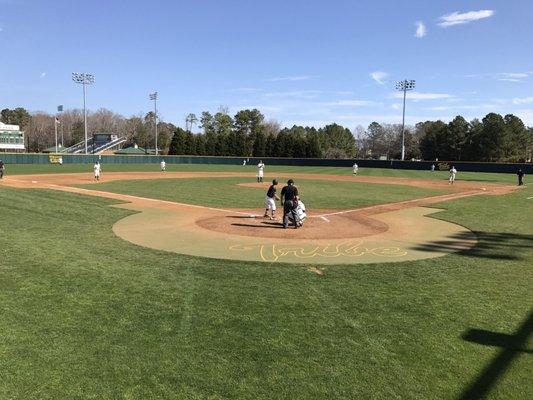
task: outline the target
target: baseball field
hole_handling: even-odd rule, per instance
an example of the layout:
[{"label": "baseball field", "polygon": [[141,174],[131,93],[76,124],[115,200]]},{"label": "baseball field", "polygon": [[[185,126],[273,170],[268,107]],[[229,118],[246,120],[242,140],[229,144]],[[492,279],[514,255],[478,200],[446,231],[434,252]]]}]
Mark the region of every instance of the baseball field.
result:
[{"label": "baseball field", "polygon": [[[90,165],[8,165],[0,189],[0,399],[529,399],[533,397],[532,314],[533,272],[533,189],[529,186],[517,188],[515,175],[459,172],[455,185],[448,185],[447,172],[361,169],[355,178],[349,169],[336,168],[267,166],[264,183],[255,182],[255,166],[171,165],[162,173],[156,164],[103,165],[102,181],[94,183]],[[272,178],[280,179],[279,191],[288,178],[294,179],[308,210],[308,218],[301,229],[282,229],[280,222],[263,219],[265,193]]]}]

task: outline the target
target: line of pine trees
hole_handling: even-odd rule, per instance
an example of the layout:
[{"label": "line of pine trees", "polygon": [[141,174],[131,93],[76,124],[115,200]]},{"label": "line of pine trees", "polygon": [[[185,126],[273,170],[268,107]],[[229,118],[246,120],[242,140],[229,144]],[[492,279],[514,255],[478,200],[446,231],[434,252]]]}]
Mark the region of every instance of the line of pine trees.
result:
[{"label": "line of pine trees", "polygon": [[219,156],[258,157],[347,158],[354,157],[357,153],[356,142],[350,130],[339,125],[333,124],[320,128],[294,126],[290,128],[279,129],[279,125],[272,122],[264,122],[264,116],[256,109],[239,111],[233,119],[227,112],[221,111],[213,115],[208,112],[203,112],[200,120],[202,133],[198,134],[177,127],[170,143],[168,155],[206,155]]}]

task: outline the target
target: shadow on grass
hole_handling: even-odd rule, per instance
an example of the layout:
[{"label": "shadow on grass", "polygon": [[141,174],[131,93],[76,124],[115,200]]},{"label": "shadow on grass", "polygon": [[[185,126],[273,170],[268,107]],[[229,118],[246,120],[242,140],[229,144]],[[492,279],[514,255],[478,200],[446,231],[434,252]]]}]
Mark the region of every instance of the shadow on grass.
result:
[{"label": "shadow on grass", "polygon": [[413,250],[432,252],[458,252],[463,255],[482,258],[502,260],[519,260],[525,258],[519,250],[524,249],[533,249],[533,235],[507,233],[473,232],[478,240],[475,246],[469,249],[465,250],[461,247],[464,241],[472,240],[472,233],[468,232],[463,232],[456,234],[450,235],[444,239],[435,241],[421,243],[413,247]]},{"label": "shadow on grass", "polygon": [[525,349],[529,336],[533,331],[533,312],[531,312],[528,317],[522,324],[515,333],[511,335],[483,330],[477,329],[471,329],[462,335],[463,339],[469,342],[487,346],[497,347],[502,348],[500,352],[483,370],[480,374],[466,389],[459,397],[460,400],[476,400],[485,398],[490,391],[509,367],[514,359],[521,353],[532,354],[532,350]]}]

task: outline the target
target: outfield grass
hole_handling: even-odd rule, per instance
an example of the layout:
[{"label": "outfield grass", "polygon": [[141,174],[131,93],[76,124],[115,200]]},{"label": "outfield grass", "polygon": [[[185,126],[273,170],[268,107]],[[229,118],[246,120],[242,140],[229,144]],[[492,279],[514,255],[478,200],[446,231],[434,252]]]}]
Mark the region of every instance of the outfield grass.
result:
[{"label": "outfield grass", "polygon": [[[493,334],[514,334],[531,312],[533,237],[533,189],[527,188],[505,196],[476,196],[442,204],[438,217],[464,225],[478,233],[479,244],[470,251],[417,262],[327,267],[322,277],[308,271],[306,266],[220,261],[179,255],[138,247],[115,236],[110,227],[129,211],[108,207],[110,200],[44,190],[21,190],[0,187],[0,233],[0,399],[459,399],[479,377],[478,395],[486,387],[489,399],[532,399],[531,369],[531,336],[526,343],[504,340],[514,357],[508,366],[498,356],[502,349],[494,345]],[[472,329],[487,331],[480,338],[491,345],[478,344],[461,338]],[[493,365],[495,374],[483,379],[483,369]]]},{"label": "outfield grass", "polygon": [[[59,165],[45,164],[41,165],[35,164],[17,164],[7,166],[6,174],[13,174],[66,173],[77,173],[81,172],[92,173],[92,164],[69,164]],[[447,180],[448,176],[448,171],[429,171],[407,170],[375,168],[359,168],[359,176],[382,176],[404,178],[428,179]],[[199,171],[216,172],[247,172],[253,177],[256,173],[256,167],[252,165],[245,166],[239,165],[204,164],[167,164],[167,170],[187,172]],[[352,175],[352,168],[326,167],[309,167],[271,166],[267,165],[265,172],[268,174],[281,172],[288,173],[331,174]],[[516,174],[466,172],[458,171],[457,180],[517,183]],[[159,171],[159,164],[103,164],[103,173],[112,172]]]},{"label": "outfield grass", "polygon": [[[96,187],[94,184],[78,185],[81,187],[111,192],[214,207],[259,208],[263,208],[267,188],[256,188],[240,186],[238,184],[254,182],[246,178],[195,178],[191,179],[167,179],[114,181],[99,183]],[[446,191],[399,185],[373,184],[369,183],[298,180],[296,183],[299,189],[302,199],[310,210],[330,208],[346,209],[407,200],[441,194]],[[279,196],[283,184],[277,186]]]}]

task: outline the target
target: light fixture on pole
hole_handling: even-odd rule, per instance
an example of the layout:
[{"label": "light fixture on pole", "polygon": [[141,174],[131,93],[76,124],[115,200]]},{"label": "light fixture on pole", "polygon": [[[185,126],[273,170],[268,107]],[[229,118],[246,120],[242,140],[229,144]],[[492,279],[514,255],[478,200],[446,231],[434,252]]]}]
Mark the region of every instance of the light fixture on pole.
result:
[{"label": "light fixture on pole", "polygon": [[61,114],[62,111],[63,113],[63,105],[58,105],[57,108],[57,120],[58,122],[61,126],[61,146],[64,147],[63,126],[59,118]]},{"label": "light fixture on pole", "polygon": [[72,77],[73,81],[77,83],[82,84],[83,88],[83,98],[84,118],[84,122],[85,144],[85,154],[88,154],[88,148],[87,144],[88,140],[87,119],[86,104],[86,85],[93,84],[94,82],[94,75],[85,73],[72,73]]},{"label": "light fixture on pole", "polygon": [[158,141],[157,120],[157,106],[158,92],[156,91],[149,95],[150,100],[154,101],[154,117],[155,137],[155,154],[157,157],[158,153]]},{"label": "light fixture on pole", "polygon": [[405,114],[406,96],[406,92],[414,89],[415,85],[415,80],[404,80],[396,83],[396,89],[403,92],[403,104],[402,127],[402,141],[401,156],[401,160],[405,160]]}]

